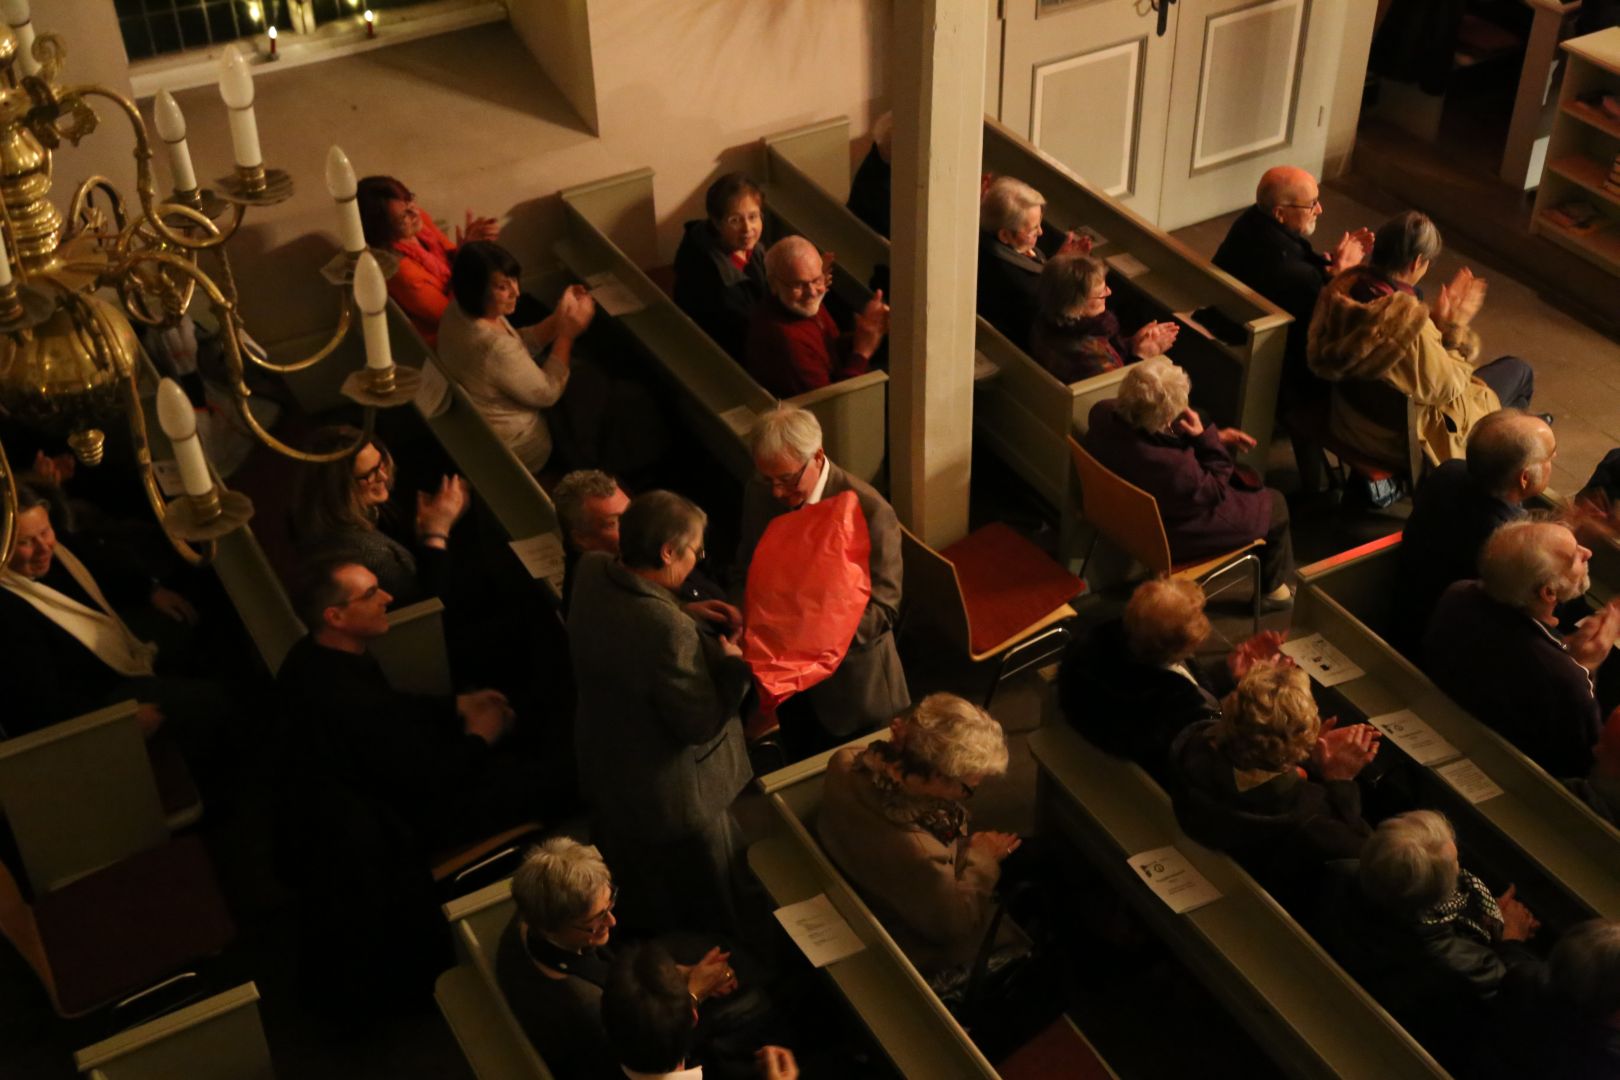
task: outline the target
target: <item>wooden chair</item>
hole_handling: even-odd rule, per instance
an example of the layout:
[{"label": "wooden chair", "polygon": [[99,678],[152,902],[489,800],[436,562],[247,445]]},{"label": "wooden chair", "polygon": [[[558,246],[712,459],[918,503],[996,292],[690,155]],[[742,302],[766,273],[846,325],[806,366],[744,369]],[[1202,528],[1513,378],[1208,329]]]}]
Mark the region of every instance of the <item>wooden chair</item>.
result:
[{"label": "wooden chair", "polygon": [[1061,656],[1071,637],[1068,622],[1077,615],[1070,602],[1085,590],[1084,582],[1066,571],[1036,546],[1003,523],[991,523],[941,551],[936,551],[902,526],[905,600],[908,620],[919,614],[923,624],[942,633],[947,643],[973,663],[996,659],[997,666],[983,704],[987,708],[1003,680]]},{"label": "wooden chair", "polygon": [[59,1016],[79,1016],[116,1001],[121,1008],[166,982],[188,964],[221,951],[235,935],[202,843],[194,835],[170,839],[135,715],[134,701],[0,743],[0,802],[13,832],[34,896],[30,904],[9,869],[0,864],[0,929],[40,979]]},{"label": "wooden chair", "polygon": [[[1085,518],[1102,535],[1155,574],[1204,584],[1247,566],[1252,574],[1254,630],[1258,632],[1263,591],[1261,562],[1257,550],[1265,545],[1261,538],[1211,558],[1174,564],[1156,498],[1104,467],[1071,436],[1069,443],[1080,480]],[[1215,596],[1228,585],[1209,593]]]},{"label": "wooden chair", "polygon": [[249,982],[115,1035],[75,1053],[76,1068],[92,1080],[165,1080],[183,1075],[191,1080],[274,1080],[268,1045],[256,1004],[260,996],[254,983]]},{"label": "wooden chair", "polygon": [[1330,428],[1331,406],[1321,412],[1317,433],[1321,449],[1331,453],[1338,462],[1337,468],[1329,466],[1329,473],[1342,488],[1351,473],[1372,482],[1392,480],[1409,495],[1415,490],[1424,468],[1425,453],[1417,428],[1417,407],[1410,397],[1381,382],[1366,380],[1345,380],[1333,385],[1332,397],[1347,403],[1349,407],[1392,431],[1405,432],[1405,461],[1386,461],[1374,458],[1344,443],[1333,435]]}]

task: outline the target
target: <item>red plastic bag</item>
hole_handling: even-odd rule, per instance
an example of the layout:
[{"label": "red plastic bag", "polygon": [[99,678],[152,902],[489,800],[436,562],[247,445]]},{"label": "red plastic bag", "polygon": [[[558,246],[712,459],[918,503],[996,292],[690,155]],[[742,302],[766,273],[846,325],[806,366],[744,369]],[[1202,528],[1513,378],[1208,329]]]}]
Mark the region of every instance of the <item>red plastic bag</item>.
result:
[{"label": "red plastic bag", "polygon": [[759,541],[750,564],[745,597],[745,631],[741,648],[758,684],[763,711],[772,712],[784,700],[823,681],[838,668],[849,648],[871,595],[869,532],[855,493],[850,490],[772,519]]}]

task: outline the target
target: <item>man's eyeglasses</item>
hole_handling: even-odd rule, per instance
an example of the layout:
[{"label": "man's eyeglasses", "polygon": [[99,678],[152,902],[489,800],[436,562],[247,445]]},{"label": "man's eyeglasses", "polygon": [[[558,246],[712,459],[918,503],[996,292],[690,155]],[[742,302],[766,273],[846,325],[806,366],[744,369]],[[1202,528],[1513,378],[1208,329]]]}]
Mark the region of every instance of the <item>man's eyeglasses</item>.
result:
[{"label": "man's eyeglasses", "polygon": [[609,898],[606,907],[597,913],[576,924],[577,929],[593,932],[600,930],[615,907],[619,893],[619,887],[614,883],[610,888]]},{"label": "man's eyeglasses", "polygon": [[810,463],[808,458],[796,473],[789,476],[768,476],[763,473],[759,474],[762,481],[766,483],[772,491],[791,491],[797,487]]},{"label": "man's eyeglasses", "polygon": [[1319,198],[1308,204],[1287,203],[1279,205],[1283,207],[1318,211],[1322,210],[1322,204]]},{"label": "man's eyeglasses", "polygon": [[345,607],[357,602],[364,602],[374,599],[380,590],[380,585],[373,585],[358,596],[351,597],[331,606],[341,607]]}]

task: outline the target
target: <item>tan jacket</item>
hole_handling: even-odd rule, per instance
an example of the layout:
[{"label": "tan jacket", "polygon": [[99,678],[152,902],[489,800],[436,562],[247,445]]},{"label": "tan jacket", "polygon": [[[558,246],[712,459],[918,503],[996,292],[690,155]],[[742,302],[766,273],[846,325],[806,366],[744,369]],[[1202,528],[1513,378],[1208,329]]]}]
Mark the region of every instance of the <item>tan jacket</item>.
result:
[{"label": "tan jacket", "polygon": [[[1468,327],[1441,329],[1430,319],[1427,304],[1400,290],[1365,303],[1348,295],[1363,271],[1350,270],[1334,279],[1321,292],[1309,328],[1307,352],[1310,370],[1327,380],[1379,380],[1406,395],[1418,406],[1417,431],[1426,455],[1432,463],[1463,457],[1468,431],[1484,416],[1501,408],[1495,392],[1472,373],[1480,348],[1478,336]],[[1337,438],[1372,457],[1393,462],[1406,461],[1406,433],[1392,431],[1354,410],[1336,394],[1329,427]]]},{"label": "tan jacket", "polygon": [[816,827],[821,843],[924,977],[973,960],[995,908],[994,891],[1001,870],[998,861],[970,847],[965,838],[947,846],[924,829],[896,824],[883,814],[870,781],[853,765],[864,749],[848,746],[830,758]]}]

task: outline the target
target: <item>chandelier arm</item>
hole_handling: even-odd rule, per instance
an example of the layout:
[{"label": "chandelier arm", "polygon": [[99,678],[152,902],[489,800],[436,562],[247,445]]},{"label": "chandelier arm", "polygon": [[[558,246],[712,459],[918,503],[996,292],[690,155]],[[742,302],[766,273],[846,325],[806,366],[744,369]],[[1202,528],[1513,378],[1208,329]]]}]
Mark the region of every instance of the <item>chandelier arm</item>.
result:
[{"label": "chandelier arm", "polygon": [[63,89],[59,94],[61,98],[97,96],[104,97],[119,107],[131,124],[136,142],[134,153],[137,169],[137,192],[145,219],[155,232],[171,245],[190,250],[202,250],[221,247],[233,236],[243,221],[246,207],[239,203],[233,204],[229,224],[210,237],[200,240],[186,237],[171,230],[162,220],[162,213],[184,208],[172,203],[159,204],[156,199],[156,188],[151,162],[154,154],[144,121],[133,102],[108,87],[92,84]]},{"label": "chandelier arm", "polygon": [[112,207],[113,222],[120,232],[125,229],[127,222],[127,211],[122,196],[108,177],[97,174],[84,179],[75,191],[67,217],[68,223],[77,223],[81,221],[90,205],[90,200],[97,190],[106,195]]},{"label": "chandelier arm", "polygon": [[[139,370],[127,380],[129,403],[129,423],[132,442],[143,487],[150,505],[160,524],[164,522],[167,512],[167,501],[157,481],[139,388]],[[164,528],[163,533],[173,548],[188,565],[197,566],[211,561],[215,555],[216,543],[210,540],[199,549]]]},{"label": "chandelier arm", "polygon": [[15,549],[18,511],[17,479],[11,468],[3,447],[0,444],[0,480],[5,485],[0,497],[0,567],[8,566]]}]

